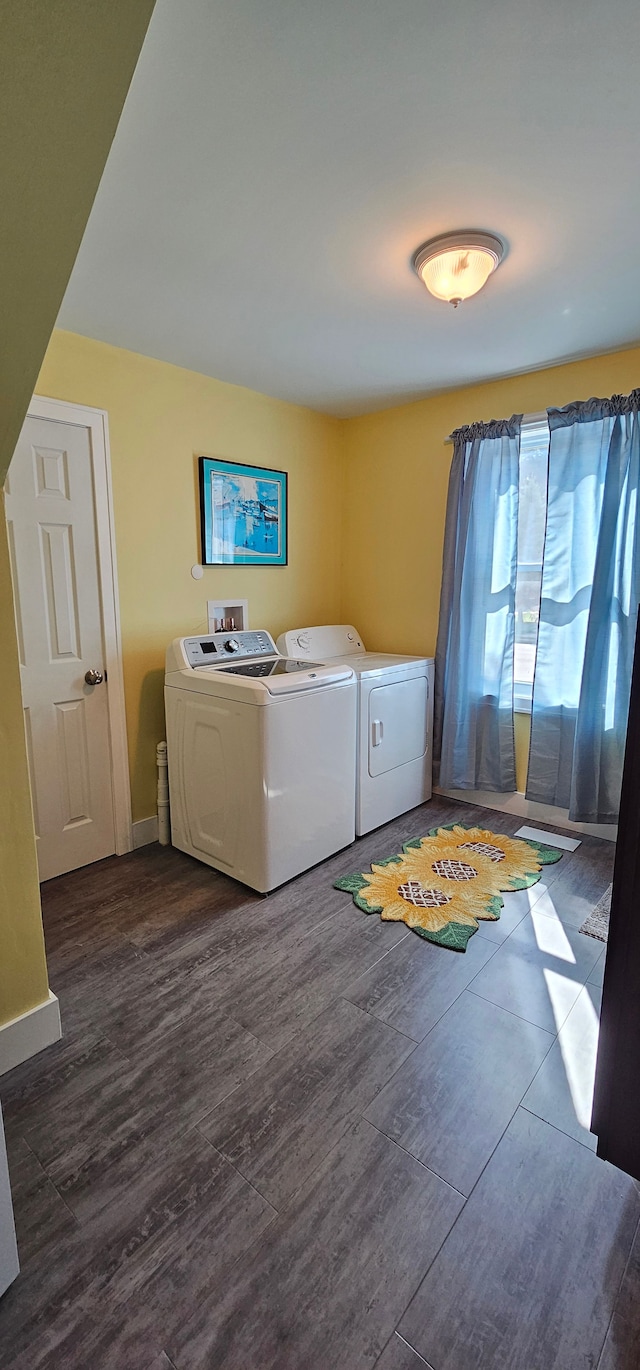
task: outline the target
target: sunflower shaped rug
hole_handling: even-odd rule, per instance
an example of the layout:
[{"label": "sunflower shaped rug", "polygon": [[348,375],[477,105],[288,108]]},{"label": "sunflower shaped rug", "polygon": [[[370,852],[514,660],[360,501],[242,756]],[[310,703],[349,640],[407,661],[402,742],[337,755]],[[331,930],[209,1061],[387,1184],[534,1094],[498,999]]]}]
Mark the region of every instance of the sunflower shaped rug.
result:
[{"label": "sunflower shaped rug", "polygon": [[515,838],[474,827],[455,824],[432,829],[428,836],[407,842],[401,852],[371,865],[370,871],[345,876],[334,882],[335,887],[351,893],[357,906],[367,913],[380,913],[383,920],[403,921],[420,936],[453,950],[465,951],[469,938],[478,930],[478,920],[497,920],[504,905],[502,893],[527,888],[539,880],[543,866],[557,862],[563,856],[560,850],[526,839]]}]

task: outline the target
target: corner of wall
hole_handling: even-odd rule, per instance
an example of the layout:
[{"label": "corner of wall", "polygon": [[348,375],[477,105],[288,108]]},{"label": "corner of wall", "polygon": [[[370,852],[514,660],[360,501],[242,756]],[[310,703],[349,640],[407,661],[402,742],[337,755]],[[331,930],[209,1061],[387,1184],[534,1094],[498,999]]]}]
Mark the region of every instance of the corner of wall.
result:
[{"label": "corner of wall", "polygon": [[340,530],[340,576],[339,617],[341,622],[347,622],[349,596],[347,583],[348,571],[347,561],[349,525],[348,510],[349,446],[351,419],[336,419],[335,441],[337,457],[337,466]]},{"label": "corner of wall", "polygon": [[41,913],[36,852],[27,762],[26,745],[6,522],[3,496],[0,502],[0,731],[0,751],[3,761],[3,782],[0,788],[0,942],[2,949],[0,960],[0,1026],[31,1010],[48,999],[49,994]]}]

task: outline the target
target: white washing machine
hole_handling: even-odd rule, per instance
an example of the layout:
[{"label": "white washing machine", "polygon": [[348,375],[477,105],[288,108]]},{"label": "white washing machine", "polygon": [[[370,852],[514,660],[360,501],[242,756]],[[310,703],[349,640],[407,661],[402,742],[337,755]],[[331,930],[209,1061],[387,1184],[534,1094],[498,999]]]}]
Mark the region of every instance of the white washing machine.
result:
[{"label": "white washing machine", "polygon": [[165,694],[172,845],[261,892],[269,891],[354,841],[356,678],[348,665],[282,658],[268,632],[245,631],[175,639],[166,652]]},{"label": "white washing machine", "polygon": [[431,798],[434,668],[433,658],[367,652],[357,630],[350,624],[291,630],[277,639],[278,649],[289,656],[351,665],[358,679],[358,737],[356,771],[356,834],[362,835]]}]

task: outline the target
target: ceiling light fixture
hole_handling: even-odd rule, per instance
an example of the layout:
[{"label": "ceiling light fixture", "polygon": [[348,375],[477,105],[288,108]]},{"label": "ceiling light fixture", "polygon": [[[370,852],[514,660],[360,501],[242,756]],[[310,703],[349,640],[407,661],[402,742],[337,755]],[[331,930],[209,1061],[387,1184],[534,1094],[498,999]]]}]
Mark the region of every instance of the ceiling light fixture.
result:
[{"label": "ceiling light fixture", "polygon": [[490,233],[467,230],[441,235],[430,240],[417,249],[412,260],[414,269],[428,290],[437,298],[457,306],[463,300],[477,293],[500,263],[504,255],[505,245],[498,236]]}]

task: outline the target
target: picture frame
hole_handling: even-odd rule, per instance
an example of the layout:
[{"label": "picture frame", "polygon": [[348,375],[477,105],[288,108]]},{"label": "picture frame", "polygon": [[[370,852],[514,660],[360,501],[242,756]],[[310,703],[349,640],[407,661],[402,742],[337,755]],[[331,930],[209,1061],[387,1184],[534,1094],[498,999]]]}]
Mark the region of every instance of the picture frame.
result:
[{"label": "picture frame", "polygon": [[202,565],[243,565],[282,566],[288,564],[288,476],[284,471],[225,460],[199,456],[199,471],[202,559]]}]

